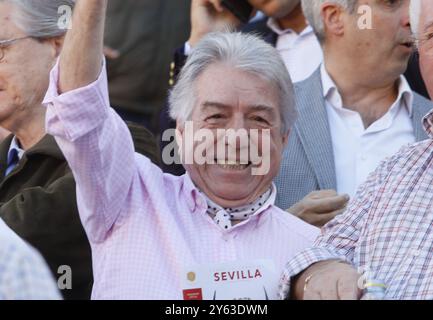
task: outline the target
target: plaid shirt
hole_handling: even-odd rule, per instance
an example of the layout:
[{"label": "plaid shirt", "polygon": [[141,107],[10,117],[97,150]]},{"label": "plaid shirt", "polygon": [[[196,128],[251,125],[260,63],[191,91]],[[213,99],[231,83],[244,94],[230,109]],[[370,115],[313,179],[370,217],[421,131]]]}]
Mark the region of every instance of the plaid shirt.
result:
[{"label": "plaid shirt", "polygon": [[[333,259],[342,260],[351,264],[362,274],[365,280],[379,280],[387,286],[386,299],[433,299],[433,140],[429,140],[410,146],[404,147],[398,154],[383,162],[361,187],[345,214],[338,217],[323,228],[322,234],[316,241],[313,247],[302,252],[289,262],[283,275],[280,290],[280,298],[287,298],[290,288],[290,279],[316,262]],[[424,118],[424,125],[429,136],[433,139],[433,111]]]},{"label": "plaid shirt", "polygon": [[45,263],[38,253],[25,243],[7,227],[5,223],[0,218],[0,300],[39,300],[43,299],[56,300],[61,298],[59,291],[49,270]]}]

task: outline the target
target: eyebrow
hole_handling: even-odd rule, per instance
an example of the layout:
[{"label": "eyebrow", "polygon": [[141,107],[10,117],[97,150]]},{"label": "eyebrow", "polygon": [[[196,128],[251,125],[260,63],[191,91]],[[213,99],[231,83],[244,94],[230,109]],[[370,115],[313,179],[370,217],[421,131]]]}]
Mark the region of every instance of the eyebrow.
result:
[{"label": "eyebrow", "polygon": [[[231,109],[232,107],[223,103],[208,101],[207,101],[202,104],[203,109],[217,108],[220,109]],[[260,111],[273,112],[274,110],[274,108],[270,106],[266,105],[259,104],[257,105],[250,105],[249,104],[248,109],[252,109],[254,111]]]}]

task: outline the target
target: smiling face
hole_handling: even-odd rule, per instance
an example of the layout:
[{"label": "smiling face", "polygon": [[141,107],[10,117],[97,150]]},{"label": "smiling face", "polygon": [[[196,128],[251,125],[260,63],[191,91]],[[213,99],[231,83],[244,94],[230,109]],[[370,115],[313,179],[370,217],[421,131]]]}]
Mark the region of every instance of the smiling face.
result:
[{"label": "smiling face", "polygon": [[[239,162],[240,142],[235,144],[237,162],[230,165],[222,164],[225,160],[217,151],[214,158],[221,164],[186,164],[185,168],[197,187],[211,199],[223,207],[231,207],[242,206],[255,200],[269,188],[273,179],[278,174],[282,152],[288,137],[282,135],[281,119],[279,109],[279,96],[277,90],[265,80],[256,75],[232,68],[224,64],[218,63],[210,66],[203,72],[195,82],[196,103],[191,118],[194,124],[194,132],[203,129],[209,129],[214,135],[215,139],[211,140],[208,147],[217,150],[217,146],[220,141],[216,133],[217,129],[244,129],[248,131],[252,129],[257,129],[259,133],[269,128],[270,136],[270,148],[264,151],[259,143],[258,152],[269,152],[270,167],[267,173],[260,175],[252,175],[253,166],[251,163],[243,165]],[[185,133],[182,127],[178,127],[182,133],[182,138],[186,140]]]},{"label": "smiling face", "polygon": [[300,2],[300,0],[248,0],[251,5],[258,10],[263,12],[266,16],[278,19],[286,16],[290,14],[293,10]]},{"label": "smiling face", "polygon": [[[35,108],[41,108],[41,104],[45,93],[48,87],[49,72],[55,61],[56,53],[51,44],[47,41],[43,42],[31,38],[18,41],[3,49],[4,57],[0,62],[0,125],[12,131],[18,126],[23,125],[30,117],[29,115],[36,111]],[[0,2],[0,40],[7,40],[28,36],[14,24],[12,19],[14,7],[9,2]]]},{"label": "smiling face", "polygon": [[370,83],[375,84],[380,84],[386,81],[395,81],[399,76],[405,72],[410,55],[413,51],[409,14],[409,0],[358,0],[358,6],[368,6],[371,10],[371,15],[372,28],[360,29],[359,24],[361,16],[357,14],[357,10],[352,14],[345,14],[343,20],[344,35],[340,38],[342,42],[336,54],[339,54],[351,57],[352,64],[351,69],[354,74],[362,75],[367,77]]}]

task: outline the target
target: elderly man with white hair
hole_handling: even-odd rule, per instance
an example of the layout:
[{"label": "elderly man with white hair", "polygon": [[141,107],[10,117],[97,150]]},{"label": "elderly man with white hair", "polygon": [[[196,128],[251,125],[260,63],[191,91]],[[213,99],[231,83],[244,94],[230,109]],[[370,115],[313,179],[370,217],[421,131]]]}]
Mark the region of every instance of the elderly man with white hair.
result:
[{"label": "elderly man with white hair", "polygon": [[0,145],[0,218],[17,234],[32,245],[43,255],[55,277],[62,275],[57,272],[63,266],[69,267],[72,272],[62,291],[65,298],[82,299],[89,299],[92,276],[90,247],[79,219],[77,219],[74,191],[75,187],[73,177],[62,154],[52,136],[46,135],[44,125],[46,108],[41,104],[48,86],[49,73],[61,49],[65,30],[58,27],[59,14],[58,10],[60,6],[74,7],[74,0],[1,0],[0,7],[0,125],[12,133]]},{"label": "elderly man with white hair", "polygon": [[[433,258],[431,254],[433,239],[433,110],[423,120],[424,128],[429,137],[426,141],[405,147],[395,155],[383,162],[361,187],[346,212],[325,226],[320,237],[316,241],[313,247],[301,253],[288,264],[283,279],[280,293],[282,298],[313,299],[357,299],[372,290],[380,293],[375,297],[380,299],[433,300]],[[432,42],[429,36],[432,29],[432,1],[412,1],[412,24],[419,39],[421,61],[424,67],[431,54]],[[419,21],[418,16],[420,12],[424,12]],[[424,76],[428,76],[424,68]]]},{"label": "elderly man with white hair", "polygon": [[[0,216],[10,228],[39,251],[45,259],[56,277],[62,277],[62,292],[67,299],[90,299],[92,279],[91,250],[85,232],[79,219],[76,203],[74,178],[65,158],[52,136],[45,133],[45,118],[46,108],[41,104],[48,88],[50,71],[61,51],[68,20],[74,5],[74,0],[0,0],[0,125],[12,132],[0,145]],[[149,141],[156,146],[144,129],[133,125],[134,137],[138,145],[143,146],[142,141]],[[142,153],[148,149],[140,147]]]},{"label": "elderly man with white hair", "polygon": [[[50,86],[45,99],[47,131],[55,136],[71,167],[77,182],[77,199],[81,218],[92,246],[94,276],[93,299],[276,299],[279,276],[286,260],[311,244],[318,234],[318,230],[274,206],[276,191],[272,181],[277,172],[290,127],[295,118],[292,84],[283,63],[275,49],[255,37],[236,34],[213,34],[202,41],[191,55],[171,96],[171,113],[178,121],[178,140],[188,145],[188,123],[192,125],[193,135],[212,136],[205,146],[193,144],[193,151],[200,150],[211,162],[185,161],[187,174],[181,177],[166,175],[146,158],[134,152],[130,135],[122,121],[109,106],[106,73],[102,57],[104,17],[107,0],[78,0],[73,20],[73,28],[68,32],[58,65],[52,70]],[[251,136],[246,143],[269,160],[267,170],[260,171],[260,162],[255,162],[256,156],[242,159],[242,134],[229,143],[220,132],[231,129]],[[225,152],[212,153],[211,149],[221,142],[223,151],[226,147],[235,149],[234,157],[226,157]],[[183,160],[190,154],[183,153]]]}]

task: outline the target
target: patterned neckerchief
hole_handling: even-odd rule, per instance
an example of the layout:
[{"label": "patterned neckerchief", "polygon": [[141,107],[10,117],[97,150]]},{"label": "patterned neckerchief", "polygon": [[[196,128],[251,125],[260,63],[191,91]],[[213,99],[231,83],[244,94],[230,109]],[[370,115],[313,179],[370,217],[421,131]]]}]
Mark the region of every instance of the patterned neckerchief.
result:
[{"label": "patterned neckerchief", "polygon": [[222,229],[227,230],[233,227],[233,221],[243,221],[247,220],[252,216],[265,205],[267,205],[268,200],[270,199],[274,188],[270,187],[263,195],[253,202],[241,207],[231,208],[223,208],[211,200],[205,195],[208,207],[207,212],[213,219],[217,225],[219,225]]}]

